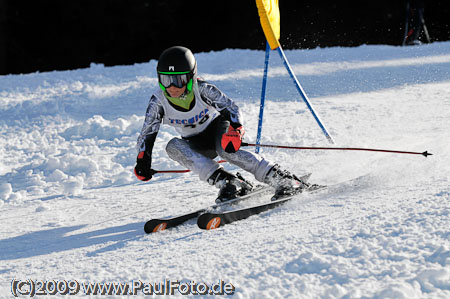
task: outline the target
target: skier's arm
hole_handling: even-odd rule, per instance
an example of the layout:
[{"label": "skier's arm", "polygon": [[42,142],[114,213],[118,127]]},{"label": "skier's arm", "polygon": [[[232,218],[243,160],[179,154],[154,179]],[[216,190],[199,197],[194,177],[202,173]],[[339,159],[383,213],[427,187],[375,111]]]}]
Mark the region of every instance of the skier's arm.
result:
[{"label": "skier's arm", "polygon": [[152,152],[155,140],[160,127],[163,115],[163,111],[162,107],[155,96],[153,95],[149,102],[143,127],[138,138],[137,145],[138,154],[137,159],[135,170],[135,174],[139,180],[147,181],[151,179],[153,172],[151,169],[152,156]]},{"label": "skier's arm", "polygon": [[242,117],[238,106],[234,102],[214,85],[200,80],[199,85],[201,94],[203,99],[210,105],[216,108],[220,113],[223,116],[230,122],[230,126],[227,132],[223,134],[221,141],[221,145],[224,150],[229,153],[233,153],[238,151],[241,145],[243,136],[245,133]]},{"label": "skier's arm", "polygon": [[214,85],[210,83],[203,81],[199,80],[199,89],[203,100],[208,104],[212,106],[219,111],[219,113],[223,116],[229,121],[231,126],[236,129],[243,126],[243,118],[240,112],[239,108],[233,101]]}]

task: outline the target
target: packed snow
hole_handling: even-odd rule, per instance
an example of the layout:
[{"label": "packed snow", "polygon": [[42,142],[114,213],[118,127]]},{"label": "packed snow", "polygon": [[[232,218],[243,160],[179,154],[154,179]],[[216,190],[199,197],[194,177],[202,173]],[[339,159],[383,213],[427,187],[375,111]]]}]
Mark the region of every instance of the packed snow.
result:
[{"label": "packed snow", "polygon": [[[411,47],[373,46],[286,51],[286,55],[321,119],[339,146],[432,152],[432,156],[343,151],[261,150],[264,157],[299,175],[312,172],[311,182],[330,185],[326,191],[302,195],[284,206],[211,231],[199,230],[194,220],[174,229],[147,235],[143,231],[144,223],[151,218],[175,215],[213,204],[217,189],[199,180],[195,174],[157,174],[150,182],[140,182],[132,175],[137,153],[135,147],[150,95],[157,88],[156,61],[128,66],[105,67],[97,64],[79,70],[0,76],[0,298],[12,298],[12,281],[43,280],[90,282],[136,282],[162,283],[166,280],[212,284],[221,280],[234,286],[234,298],[450,298],[450,41]],[[262,139],[262,143],[298,146],[331,146],[298,94],[277,53],[271,53]],[[265,51],[229,50],[196,54],[200,75],[220,88],[240,106],[245,118],[246,142],[255,142]],[[184,169],[165,154],[165,144],[178,134],[172,127],[162,126],[153,153],[153,169]],[[235,166],[225,165],[229,171],[240,171]],[[246,178],[255,181],[251,174],[243,172]],[[88,298],[80,289],[78,297]]]}]

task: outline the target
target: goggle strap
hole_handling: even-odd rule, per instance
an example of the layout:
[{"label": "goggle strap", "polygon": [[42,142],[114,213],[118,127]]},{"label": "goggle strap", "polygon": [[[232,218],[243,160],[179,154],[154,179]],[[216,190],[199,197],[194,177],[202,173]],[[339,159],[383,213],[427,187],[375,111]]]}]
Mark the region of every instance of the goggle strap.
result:
[{"label": "goggle strap", "polygon": [[159,74],[170,75],[177,75],[184,74],[188,74],[191,72],[189,71],[185,71],[183,72],[158,72]]}]

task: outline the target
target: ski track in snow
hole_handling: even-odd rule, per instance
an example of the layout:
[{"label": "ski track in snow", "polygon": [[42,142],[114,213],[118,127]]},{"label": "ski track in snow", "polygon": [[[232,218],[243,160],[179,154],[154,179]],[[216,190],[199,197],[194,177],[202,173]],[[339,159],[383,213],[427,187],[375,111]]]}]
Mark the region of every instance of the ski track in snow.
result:
[{"label": "ski track in snow", "polygon": [[[281,207],[213,231],[200,231],[194,221],[164,232],[146,235],[143,230],[144,223],[151,218],[175,215],[212,204],[217,190],[190,174],[156,175],[149,183],[137,182],[132,172],[136,156],[135,144],[149,97],[157,85],[155,74],[156,61],[130,66],[105,67],[94,64],[85,69],[0,77],[0,298],[11,298],[12,279],[75,280],[82,282],[162,282],[166,279],[210,284],[222,280],[236,286],[234,298],[450,298],[450,132],[450,41],[415,47],[368,46],[286,51],[286,55],[315,108],[339,146],[384,148],[434,153],[431,157],[360,152],[262,150],[263,155],[298,174],[312,172],[311,181],[330,185],[330,189],[314,194],[305,194]],[[304,146],[328,146],[327,142],[295,89],[277,54],[273,51],[270,60],[262,143]],[[246,141],[254,142],[256,135],[264,51],[230,50],[197,54],[200,75],[216,84],[239,104],[245,117]],[[158,169],[183,169],[165,155],[165,143],[177,135],[174,129],[163,125],[153,152],[153,168]],[[234,166],[226,165],[230,171],[239,171]]]}]

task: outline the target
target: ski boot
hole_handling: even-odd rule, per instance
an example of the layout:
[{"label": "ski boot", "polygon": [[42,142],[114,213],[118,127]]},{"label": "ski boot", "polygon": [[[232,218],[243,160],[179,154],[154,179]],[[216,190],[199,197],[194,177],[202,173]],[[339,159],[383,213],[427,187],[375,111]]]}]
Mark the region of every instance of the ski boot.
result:
[{"label": "ski boot", "polygon": [[220,189],[218,196],[215,201],[217,203],[221,203],[249,193],[254,187],[247,181],[238,173],[234,175],[222,169],[217,169],[211,176],[208,180],[209,185],[214,185]]},{"label": "ski boot", "polygon": [[287,196],[294,195],[300,193],[304,190],[309,188],[311,185],[303,181],[296,176],[285,170],[281,170],[279,165],[277,163],[268,173],[264,181],[267,184],[275,188],[275,194],[272,198],[272,200],[276,200]]}]

